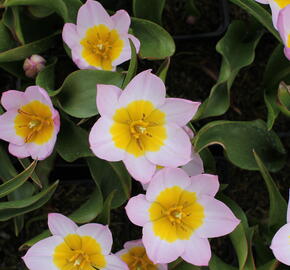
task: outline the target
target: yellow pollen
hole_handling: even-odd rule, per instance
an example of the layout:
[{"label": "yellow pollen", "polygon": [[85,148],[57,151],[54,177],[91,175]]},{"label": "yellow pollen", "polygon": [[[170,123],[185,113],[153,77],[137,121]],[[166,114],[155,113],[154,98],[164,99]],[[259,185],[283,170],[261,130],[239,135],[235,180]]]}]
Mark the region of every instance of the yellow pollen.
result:
[{"label": "yellow pollen", "polygon": [[290,0],[275,0],[275,1],[281,9],[285,7],[290,4]]}]

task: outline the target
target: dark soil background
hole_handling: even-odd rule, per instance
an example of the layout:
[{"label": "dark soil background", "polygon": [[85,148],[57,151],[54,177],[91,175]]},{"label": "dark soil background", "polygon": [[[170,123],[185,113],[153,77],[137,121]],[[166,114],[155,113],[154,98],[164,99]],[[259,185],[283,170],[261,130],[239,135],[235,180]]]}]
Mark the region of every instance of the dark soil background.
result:
[{"label": "dark soil background", "polygon": [[[209,94],[218,77],[221,58],[215,49],[216,44],[223,35],[207,38],[180,39],[180,35],[193,35],[216,32],[223,23],[225,14],[218,12],[221,1],[199,0],[196,4],[201,16],[196,18],[185,9],[186,0],[167,0],[163,18],[164,26],[170,34],[176,38],[176,52],[171,61],[166,83],[169,96],[182,97],[197,101],[203,101]],[[40,233],[47,228],[47,212],[60,212],[64,214],[69,214],[87,199],[93,184],[89,171],[83,164],[81,160],[73,164],[66,164],[57,158],[56,168],[50,176],[50,180],[61,179],[60,184],[53,198],[41,209],[25,215],[25,226],[19,237],[15,235],[12,221],[0,223],[0,270],[25,269],[20,257],[26,252],[17,250],[24,242]],[[266,63],[272,50],[277,44],[276,40],[269,34],[265,34],[258,46],[254,63],[240,72],[232,88],[232,105],[226,114],[216,119],[243,120],[266,119],[267,113],[260,84]],[[269,207],[268,194],[262,178],[258,172],[254,172],[242,170],[230,164],[223,156],[222,148],[217,147],[210,147],[217,160],[217,173],[222,184],[230,184],[224,192],[239,204],[247,214],[250,224],[265,223]],[[141,229],[136,227],[129,222],[122,207],[112,211],[110,228],[113,232],[114,242],[113,252],[121,249],[125,241],[141,238]],[[230,242],[227,237],[211,240],[213,251],[229,264],[237,265],[237,261]],[[281,138],[286,149],[290,148],[289,119],[280,115],[273,128]],[[285,167],[279,172],[272,175],[285,198],[288,199],[289,177],[289,157]],[[66,75],[76,68],[71,62],[67,56],[58,61],[57,79],[61,82]],[[0,84],[1,90],[16,89],[16,78],[1,70],[0,75]],[[230,20],[239,19],[248,20],[248,15],[238,7],[229,3],[228,14]],[[113,1],[107,8],[116,10],[122,8],[126,9],[131,15],[131,0]],[[151,67],[156,71],[161,62],[154,62],[140,61],[140,69]],[[133,180],[133,190],[132,195],[138,194],[142,189],[137,182]],[[215,118],[195,122],[197,129]],[[57,50],[60,55],[64,54],[61,42]]]}]

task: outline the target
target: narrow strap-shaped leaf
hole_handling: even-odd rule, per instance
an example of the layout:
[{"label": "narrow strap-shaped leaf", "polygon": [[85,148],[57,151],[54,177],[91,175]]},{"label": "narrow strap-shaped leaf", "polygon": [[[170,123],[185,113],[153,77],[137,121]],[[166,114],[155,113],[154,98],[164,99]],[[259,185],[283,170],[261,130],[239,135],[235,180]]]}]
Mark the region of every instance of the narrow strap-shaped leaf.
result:
[{"label": "narrow strap-shaped leaf", "polygon": [[111,212],[111,206],[113,198],[115,195],[117,191],[118,190],[113,190],[106,199],[104,203],[103,211],[100,214],[97,219],[97,222],[105,225],[108,224],[110,224]]},{"label": "narrow strap-shaped leaf", "polygon": [[[41,181],[35,171],[33,171],[30,177],[31,177],[32,181],[41,188],[42,188],[42,184]],[[21,164],[23,167],[25,169],[30,166],[30,160],[27,158],[23,158],[25,159],[18,159]]]},{"label": "narrow strap-shaped leaf", "polygon": [[167,75],[167,72],[169,68],[170,64],[170,57],[167,57],[160,66],[156,74],[157,76],[161,78],[164,83],[165,83]]}]

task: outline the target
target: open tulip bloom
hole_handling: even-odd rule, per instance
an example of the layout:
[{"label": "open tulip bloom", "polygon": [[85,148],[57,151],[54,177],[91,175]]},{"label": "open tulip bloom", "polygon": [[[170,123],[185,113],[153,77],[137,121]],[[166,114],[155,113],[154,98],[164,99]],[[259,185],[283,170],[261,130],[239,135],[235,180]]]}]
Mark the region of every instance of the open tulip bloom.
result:
[{"label": "open tulip bloom", "polygon": [[286,57],[290,60],[290,2],[289,0],[289,5],[282,9],[279,14],[278,19],[278,30],[285,46],[284,51]]},{"label": "open tulip bloom", "polygon": [[64,42],[68,45],[71,50],[72,58],[76,65],[81,69],[92,69],[115,70],[116,66],[130,59],[131,57],[131,49],[129,39],[131,39],[138,53],[140,45],[140,43],[138,39],[128,33],[129,28],[131,21],[128,13],[124,10],[120,10],[112,16],[110,16],[99,2],[91,0],[88,0],[79,10],[78,12],[76,25],[71,23],[65,23],[62,34]]},{"label": "open tulip bloom", "polygon": [[290,0],[269,0],[267,1],[271,8],[272,14],[272,18],[274,27],[277,29],[278,29],[278,18],[280,11],[290,4]]},{"label": "open tulip bloom", "polygon": [[130,270],[166,270],[168,269],[167,264],[154,264],[148,257],[146,253],[146,251],[141,239],[137,240],[135,240],[126,242],[124,245],[124,249],[123,249],[116,253],[116,255],[120,257],[121,260],[125,262],[128,266]]},{"label": "open tulip bloom", "polygon": [[38,86],[30,86],[24,92],[13,90],[6,91],[2,94],[1,103],[2,105],[7,111],[0,116],[0,138],[9,142],[9,152],[13,155],[19,158],[24,158],[30,156],[34,159],[42,160],[49,156],[53,150],[60,125],[59,114],[53,107],[52,103],[46,91]]},{"label": "open tulip bloom", "polygon": [[83,225],[79,227],[70,219],[60,214],[54,213],[48,215],[48,225],[52,236],[38,242],[29,249],[23,259],[27,267],[31,270],[91,270],[95,269],[114,270],[128,270],[127,265],[115,255],[110,254],[112,245],[112,235],[108,227],[100,224],[92,223]]},{"label": "open tulip bloom", "polygon": [[277,260],[289,266],[290,266],[290,251],[289,253],[290,245],[290,189],[289,191],[289,197],[287,215],[287,223],[279,229],[272,239],[272,242],[270,247],[272,250]]},{"label": "open tulip bloom", "polygon": [[211,257],[211,252],[208,238],[222,236],[233,231],[240,221],[236,218],[228,207],[223,203],[214,198],[219,188],[219,184],[217,176],[205,174],[198,175],[190,177],[180,168],[166,168],[157,172],[151,180],[147,190],[146,195],[141,194],[130,199],[126,207],[126,211],[129,218],[134,224],[143,227],[143,235],[142,240],[147,252],[148,257],[155,263],[168,263],[174,261],[180,256],[186,261],[192,264],[201,266],[207,265]]},{"label": "open tulip bloom", "polygon": [[149,69],[136,75],[123,91],[117,87],[112,85],[97,85],[97,104],[98,110],[101,116],[92,128],[89,137],[90,146],[95,155],[103,159],[110,161],[118,161],[122,160],[130,173],[135,179],[145,183],[149,182],[155,172],[157,165],[167,167],[177,167],[185,164],[189,162],[191,158],[191,144],[189,136],[183,128],[192,118],[199,107],[200,103],[178,98],[165,98],[166,91],[163,81],[158,77],[152,74]]}]

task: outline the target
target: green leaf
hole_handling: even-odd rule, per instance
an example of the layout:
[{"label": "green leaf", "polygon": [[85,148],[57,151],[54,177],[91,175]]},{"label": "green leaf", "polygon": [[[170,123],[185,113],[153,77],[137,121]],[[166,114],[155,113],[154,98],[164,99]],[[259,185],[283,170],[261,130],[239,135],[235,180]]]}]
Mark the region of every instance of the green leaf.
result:
[{"label": "green leaf", "polygon": [[9,156],[5,150],[3,144],[0,143],[0,154],[1,158],[0,167],[0,176],[1,180],[6,181],[14,177],[18,174],[11,161]]},{"label": "green leaf", "polygon": [[218,81],[211,90],[209,97],[202,103],[194,119],[199,119],[214,116],[222,115],[227,111],[230,105],[230,90],[234,80],[241,68],[245,67],[251,64],[255,57],[255,49],[262,35],[262,31],[258,28],[259,25],[252,23],[253,24],[248,24],[242,21],[234,21],[229,27],[225,35],[217,44],[216,49],[223,57]]},{"label": "green leaf", "polygon": [[160,66],[156,74],[157,76],[161,78],[164,83],[165,83],[167,75],[167,72],[169,68],[170,64],[170,57],[167,57]]},{"label": "green leaf", "polygon": [[277,38],[277,40],[281,41],[280,37],[278,33],[273,26],[271,14],[266,10],[265,10],[263,6],[252,0],[229,0],[233,3],[239,6],[250,14],[255,18],[271,33]]},{"label": "green leaf", "polygon": [[57,58],[55,57],[54,57],[48,61],[44,69],[38,73],[35,82],[35,84],[45,89],[49,94],[54,92],[53,91],[55,82],[55,66],[57,62]]},{"label": "green leaf", "polygon": [[0,22],[0,37],[1,35],[0,44],[0,53],[4,51],[8,50],[16,46],[16,45],[15,41],[11,35],[11,34],[8,29],[5,25],[2,18],[2,20]]},{"label": "green leaf", "polygon": [[280,262],[274,259],[275,260],[272,260],[265,264],[257,268],[257,270],[276,270],[280,263]]},{"label": "green leaf", "polygon": [[62,117],[61,122],[61,128],[59,133],[56,145],[56,149],[60,156],[65,160],[69,162],[72,162],[79,158],[93,156],[93,154],[89,147],[88,139],[88,135],[87,131],[78,126],[72,121],[66,118],[67,117]]},{"label": "green leaf", "polygon": [[5,182],[1,185],[0,186],[0,198],[4,197],[24,184],[27,179],[29,179],[35,168],[37,163],[36,161],[35,161],[31,163],[29,167],[28,167],[22,172],[12,179]]},{"label": "green leaf", "polygon": [[175,45],[174,41],[169,33],[160,26],[152,22],[143,19],[135,18],[131,18],[131,27],[133,31],[134,36],[135,36],[140,40],[141,46],[139,54],[140,58],[153,59],[151,60],[158,59],[165,59],[165,58],[173,55],[175,51]]},{"label": "green leaf", "polygon": [[254,150],[254,156],[260,171],[261,175],[262,175],[268,190],[270,201],[269,219],[268,224],[271,228],[272,226],[275,231],[278,229],[283,225],[286,223],[287,203],[280,193],[274,181],[268,171],[267,168],[258,154]]},{"label": "green leaf", "polygon": [[264,161],[267,167],[271,171],[277,171],[284,165],[285,157],[285,150],[278,136],[272,131],[268,131],[265,123],[261,120],[257,120],[255,121],[244,122],[234,121],[214,121],[204,126],[197,134],[194,140],[194,146],[196,151],[198,152],[210,145],[217,144],[221,145],[224,149],[227,157],[233,164],[243,169],[252,170],[259,170],[253,154],[254,149]]},{"label": "green leaf", "polygon": [[210,261],[209,264],[209,269],[212,270],[237,270],[237,268],[231,266],[222,261],[221,259],[214,254],[213,253]]},{"label": "green leaf", "polygon": [[42,18],[50,16],[54,11],[53,9],[46,7],[40,6],[34,5],[36,6],[31,5],[33,6],[28,6],[28,9],[32,16],[36,17],[37,18]]},{"label": "green leaf", "polygon": [[4,221],[8,220],[13,217],[15,217],[34,210],[37,209],[46,203],[50,198],[53,194],[58,184],[58,180],[54,184],[35,195],[31,197],[20,200],[5,202],[1,202],[0,205],[0,221]]},{"label": "green leaf", "polygon": [[165,4],[165,0],[145,0],[147,1],[141,0],[133,0],[133,12],[134,16],[140,18],[155,22],[156,23],[161,25],[162,23],[162,15]]},{"label": "green leaf", "polygon": [[105,225],[108,224],[110,224],[111,211],[112,205],[111,207],[112,201],[117,191],[118,190],[113,190],[108,196],[105,201],[104,204],[103,210],[100,214],[97,219],[97,222]]},{"label": "green leaf", "polygon": [[131,192],[131,178],[122,162],[108,162],[95,157],[93,158],[87,158],[87,162],[93,179],[100,187],[102,191],[104,197],[107,197],[115,190],[119,191],[115,195],[112,200],[111,207],[116,208],[123,204],[127,200],[129,199]]},{"label": "green leaf", "polygon": [[130,39],[131,54],[131,58],[129,67],[124,81],[122,85],[122,89],[124,89],[131,80],[136,74],[137,70],[137,64],[138,64],[136,52],[136,48],[135,48],[133,43]]},{"label": "green leaf", "polygon": [[176,266],[174,266],[169,268],[170,270],[174,270],[172,269],[177,270],[201,270],[201,267],[193,265],[184,261],[179,262]]},{"label": "green leaf", "polygon": [[[42,188],[42,184],[41,181],[38,176],[35,172],[36,171],[33,171],[30,177],[31,177],[32,181],[37,185],[38,185],[38,187]],[[24,169],[28,168],[29,167],[31,163],[29,159],[30,158],[24,158],[22,159],[18,159],[18,160]]]},{"label": "green leaf", "polygon": [[25,59],[25,58],[29,57],[33,54],[38,54],[43,52],[49,49],[55,42],[59,35],[59,31],[55,33],[42,39],[14,48],[0,53],[0,63],[5,62],[11,62]]},{"label": "green leaf", "polygon": [[283,113],[287,116],[290,117],[290,86],[286,85],[283,81],[282,83],[280,83],[278,91],[278,106],[282,113]]},{"label": "green leaf", "polygon": [[262,85],[265,90],[264,93],[264,97],[268,112],[267,123],[269,130],[273,127],[275,120],[279,114],[279,110],[277,102],[277,92],[281,81],[285,81],[286,83],[290,83],[290,61],[286,59],[283,49],[283,45],[279,44],[275,49],[270,57],[265,70],[264,75],[263,81]]},{"label": "green leaf", "polygon": [[96,105],[96,84],[104,84],[115,85],[121,88],[125,75],[117,72],[104,71],[100,70],[80,70],[72,73],[66,78],[62,86],[58,89],[56,93],[58,93],[57,98],[62,109],[67,113],[72,116],[80,118],[85,118],[93,116],[98,113]]},{"label": "green leaf", "polygon": [[19,249],[20,251],[25,250],[41,240],[50,236],[51,235],[49,231],[50,230],[46,230],[44,231],[40,234],[27,241],[19,247]]}]

